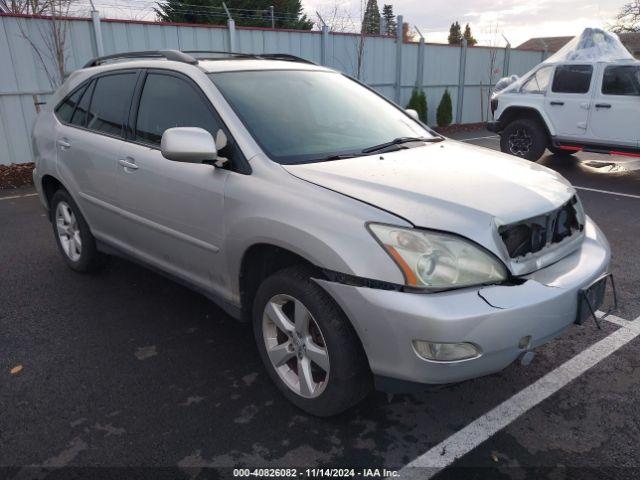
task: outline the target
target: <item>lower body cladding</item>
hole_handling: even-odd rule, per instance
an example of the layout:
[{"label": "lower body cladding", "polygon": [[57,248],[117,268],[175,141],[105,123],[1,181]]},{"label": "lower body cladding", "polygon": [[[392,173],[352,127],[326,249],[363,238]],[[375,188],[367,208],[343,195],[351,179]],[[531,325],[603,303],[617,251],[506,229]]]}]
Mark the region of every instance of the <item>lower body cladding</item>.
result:
[{"label": "lower body cladding", "polygon": [[[353,286],[322,280],[316,280],[338,303],[351,321],[361,340],[379,389],[396,392],[415,390],[418,384],[442,384],[462,381],[500,371],[526,352],[553,339],[574,323],[578,314],[579,292],[609,270],[610,249],[606,238],[591,220],[587,220],[584,243],[577,250],[551,266],[522,277],[523,284],[508,286],[486,286],[429,294],[409,293]],[[464,343],[475,347],[477,353],[472,358],[454,361],[435,361],[418,354],[414,346],[416,341],[444,344]]]}]

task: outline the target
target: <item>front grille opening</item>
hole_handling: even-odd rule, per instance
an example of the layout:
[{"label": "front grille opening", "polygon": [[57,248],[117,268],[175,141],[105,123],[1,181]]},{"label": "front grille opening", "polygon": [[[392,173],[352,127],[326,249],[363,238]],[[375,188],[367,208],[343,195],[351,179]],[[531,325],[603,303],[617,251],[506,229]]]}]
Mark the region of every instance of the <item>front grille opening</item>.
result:
[{"label": "front grille opening", "polygon": [[557,243],[583,230],[584,226],[580,221],[576,205],[578,201],[575,196],[565,204],[552,212],[512,224],[499,227],[499,233],[511,258],[517,258],[538,252],[549,245]]}]

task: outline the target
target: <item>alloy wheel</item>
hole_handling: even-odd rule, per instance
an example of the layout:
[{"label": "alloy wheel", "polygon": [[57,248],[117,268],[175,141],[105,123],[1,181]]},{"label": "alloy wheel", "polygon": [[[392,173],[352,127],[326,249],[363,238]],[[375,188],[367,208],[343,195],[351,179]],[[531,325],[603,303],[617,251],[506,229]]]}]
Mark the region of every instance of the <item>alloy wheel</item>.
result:
[{"label": "alloy wheel", "polygon": [[322,332],[310,312],[302,302],[295,298],[288,295],[280,294],[272,297],[267,303],[263,311],[262,330],[267,354],[275,370],[280,378],[290,390],[305,398],[315,398],[321,395],[325,389],[328,382],[330,369],[328,352]]},{"label": "alloy wheel", "polygon": [[533,141],[531,137],[525,128],[517,128],[509,137],[509,148],[511,153],[521,157],[525,157],[527,153],[529,153],[533,145]]},{"label": "alloy wheel", "polygon": [[82,250],[82,244],[80,234],[80,230],[75,216],[69,204],[61,200],[57,205],[55,214],[56,228],[61,247],[67,257],[71,260],[75,262],[80,259]]}]

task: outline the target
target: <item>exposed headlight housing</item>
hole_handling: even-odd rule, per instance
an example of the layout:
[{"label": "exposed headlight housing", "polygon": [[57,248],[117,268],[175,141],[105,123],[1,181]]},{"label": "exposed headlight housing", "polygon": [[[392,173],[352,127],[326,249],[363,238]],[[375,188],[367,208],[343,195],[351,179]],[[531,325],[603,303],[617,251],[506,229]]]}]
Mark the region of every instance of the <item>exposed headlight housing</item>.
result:
[{"label": "exposed headlight housing", "polygon": [[467,240],[452,234],[399,227],[374,223],[367,225],[370,231],[392,258],[404,274],[406,286],[437,291],[486,284],[493,284],[505,281],[508,277],[508,273],[503,263],[487,251]]}]

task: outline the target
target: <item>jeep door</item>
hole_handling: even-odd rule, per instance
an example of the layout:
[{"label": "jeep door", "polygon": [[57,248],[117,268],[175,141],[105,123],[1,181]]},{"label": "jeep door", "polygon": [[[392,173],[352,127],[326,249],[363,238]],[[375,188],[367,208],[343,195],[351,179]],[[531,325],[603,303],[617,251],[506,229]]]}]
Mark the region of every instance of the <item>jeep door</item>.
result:
[{"label": "jeep door", "polygon": [[590,128],[593,138],[599,142],[612,146],[618,145],[626,147],[638,147],[640,139],[640,66],[636,64],[630,65],[604,65],[601,74],[602,81],[594,96],[594,107],[590,119]]},{"label": "jeep door", "polygon": [[57,141],[58,157],[58,172],[62,181],[68,188],[81,209],[97,239],[117,241],[122,232],[123,224],[117,192],[119,180],[117,173],[117,159],[124,144],[125,127],[139,70],[121,70],[106,73],[91,79],[69,96],[56,110],[56,115],[61,122],[58,129]]},{"label": "jeep door", "polygon": [[583,137],[587,130],[587,124],[591,102],[591,87],[593,75],[593,65],[567,64],[556,66],[551,88],[545,102],[545,110],[553,126],[557,136],[568,138]]},{"label": "jeep door", "polygon": [[[133,127],[130,140],[122,151],[118,163],[120,182],[119,194],[126,216],[130,251],[137,257],[194,285],[209,291],[221,290],[223,283],[223,255],[219,254],[224,234],[223,212],[225,184],[231,171],[200,163],[186,163],[168,160],[161,155],[160,146],[162,135],[166,129],[173,127],[202,127],[214,136],[222,127],[222,123],[205,95],[193,81],[183,75],[165,70],[149,70],[139,85],[137,99],[130,122]],[[225,155],[224,148],[219,154]]]}]

